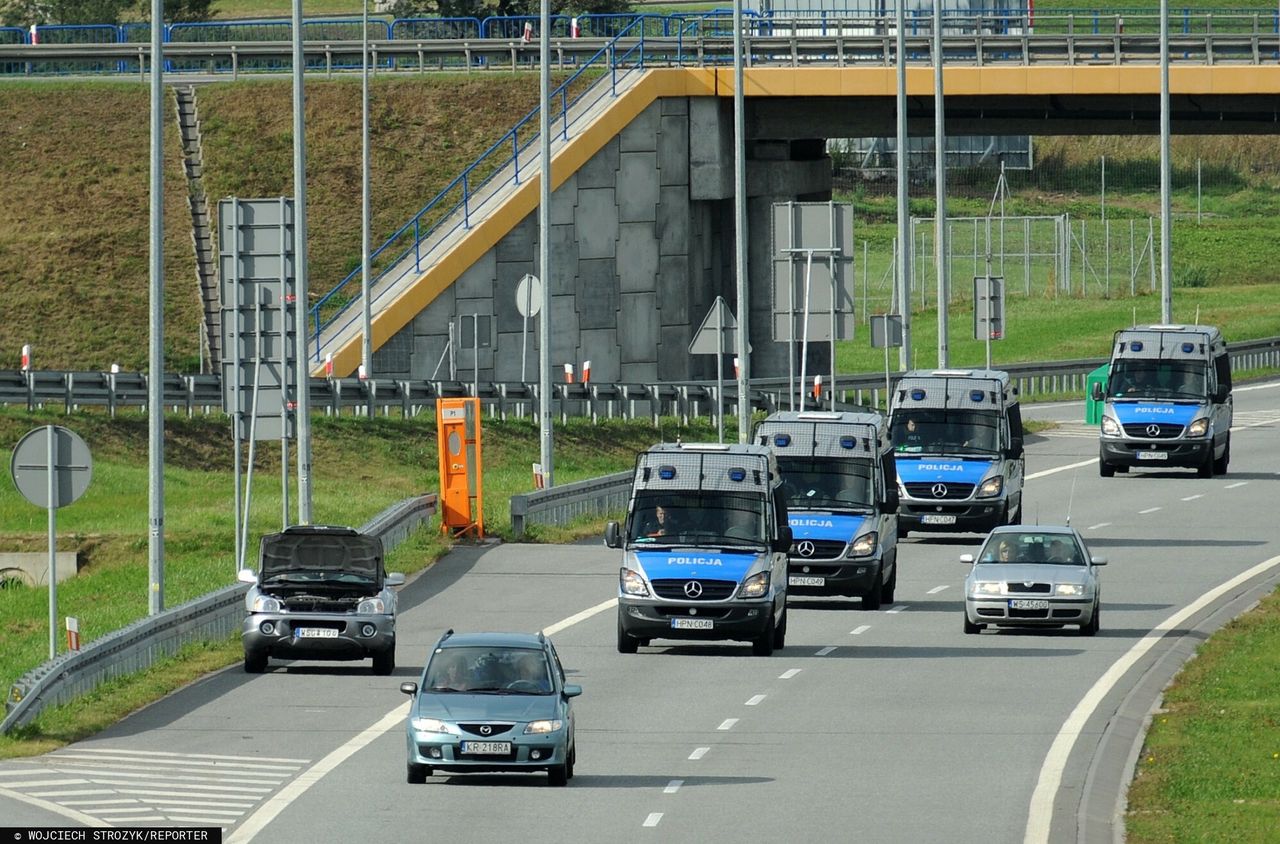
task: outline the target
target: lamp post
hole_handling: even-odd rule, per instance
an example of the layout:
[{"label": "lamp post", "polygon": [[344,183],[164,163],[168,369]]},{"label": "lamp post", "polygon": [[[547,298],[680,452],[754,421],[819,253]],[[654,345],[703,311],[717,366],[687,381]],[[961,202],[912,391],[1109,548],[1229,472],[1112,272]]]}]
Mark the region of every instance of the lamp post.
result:
[{"label": "lamp post", "polygon": [[733,9],[734,44],[734,168],[735,263],[737,312],[736,356],[739,362],[737,374],[739,443],[746,444],[750,434],[751,412],[748,391],[750,364],[748,349],[748,335],[750,322],[748,268],[746,256],[747,222],[746,205],[747,201],[745,151],[745,114],[742,21],[742,0],[734,0]]},{"label": "lamp post", "polygon": [[293,0],[292,5],[293,157],[294,173],[295,267],[295,338],[298,511],[298,524],[311,525],[312,511],[311,480],[311,447],[309,405],[310,372],[308,347],[309,325],[305,145],[304,84],[305,59],[302,38],[302,15],[301,0]]},{"label": "lamp post", "polygon": [[910,320],[910,290],[911,240],[909,221],[908,182],[908,150],[905,47],[905,0],[895,0],[896,10],[897,113],[897,262],[897,281],[898,301],[902,319],[902,345],[900,349],[900,369],[905,370],[909,369],[911,343]]},{"label": "lamp post", "polygon": [[362,253],[362,318],[363,322],[362,359],[365,377],[373,378],[372,357],[370,281],[370,157],[369,132],[369,83],[368,0],[364,0],[362,23]]},{"label": "lamp post", "polygon": [[1169,56],[1168,0],[1160,0],[1160,78],[1161,82],[1160,101],[1161,191],[1161,248],[1160,259],[1161,281],[1161,319],[1164,324],[1172,323],[1172,318],[1171,217],[1171,178]]},{"label": "lamp post", "polygon": [[539,376],[540,456],[544,485],[547,489],[553,485],[554,472],[553,457],[553,424],[551,408],[550,341],[551,280],[549,262],[550,214],[552,169],[551,165],[549,105],[550,97],[549,46],[550,13],[548,0],[540,0],[540,97],[539,118],[541,175],[538,217],[539,235],[539,273],[541,277],[542,300],[539,315]]}]

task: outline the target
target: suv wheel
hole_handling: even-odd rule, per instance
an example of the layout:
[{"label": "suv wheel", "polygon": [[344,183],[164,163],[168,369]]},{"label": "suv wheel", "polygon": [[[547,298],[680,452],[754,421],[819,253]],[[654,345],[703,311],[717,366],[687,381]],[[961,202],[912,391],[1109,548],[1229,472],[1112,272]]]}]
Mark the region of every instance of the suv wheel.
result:
[{"label": "suv wheel", "polygon": [[752,641],[752,646],[753,654],[759,656],[771,656],[774,650],[774,644],[776,631],[774,618],[772,610],[768,615],[765,627],[759,638]]},{"label": "suv wheel", "polygon": [[244,655],[244,669],[245,673],[254,674],[259,674],[264,672],[267,666],[268,658],[265,653],[246,651]]},{"label": "suv wheel", "polygon": [[374,674],[380,676],[387,676],[393,673],[395,666],[395,648],[394,645],[385,651],[374,653],[372,657],[372,666]]},{"label": "suv wheel", "polygon": [[637,653],[639,642],[625,631],[620,609],[617,626],[617,652],[625,654],[633,654]]},{"label": "suv wheel", "polygon": [[427,766],[408,762],[406,772],[406,782],[410,784],[424,784],[427,776],[430,776],[431,772]]}]

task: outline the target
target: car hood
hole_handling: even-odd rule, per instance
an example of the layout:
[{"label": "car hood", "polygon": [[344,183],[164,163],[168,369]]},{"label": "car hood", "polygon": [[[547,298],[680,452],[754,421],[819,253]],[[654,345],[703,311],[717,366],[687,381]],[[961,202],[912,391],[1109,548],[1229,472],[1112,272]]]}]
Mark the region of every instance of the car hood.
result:
[{"label": "car hood", "polygon": [[1039,582],[1066,583],[1084,584],[1090,581],[1091,575],[1089,566],[1036,563],[998,563],[975,565],[969,577],[970,581]]},{"label": "car hood", "polygon": [[520,722],[556,718],[556,695],[435,693],[419,696],[416,711],[417,716],[449,721],[513,721]]}]

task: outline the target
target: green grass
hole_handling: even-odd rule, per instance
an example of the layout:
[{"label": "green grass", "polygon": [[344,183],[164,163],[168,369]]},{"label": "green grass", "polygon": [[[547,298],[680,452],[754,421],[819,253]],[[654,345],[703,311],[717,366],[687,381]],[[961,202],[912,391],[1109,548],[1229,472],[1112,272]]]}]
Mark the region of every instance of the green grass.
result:
[{"label": "green grass", "polygon": [[1154,716],[1137,765],[1126,816],[1127,840],[1133,844],[1165,844],[1169,842],[1274,842],[1280,826],[1280,656],[1280,593],[1276,593],[1211,637],[1165,693],[1162,709]]}]

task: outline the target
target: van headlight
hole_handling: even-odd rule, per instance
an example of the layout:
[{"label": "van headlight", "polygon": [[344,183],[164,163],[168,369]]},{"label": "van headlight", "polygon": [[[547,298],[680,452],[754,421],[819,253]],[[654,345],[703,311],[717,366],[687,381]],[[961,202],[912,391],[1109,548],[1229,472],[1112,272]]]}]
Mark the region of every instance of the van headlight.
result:
[{"label": "van headlight", "polygon": [[873,554],[878,546],[878,532],[871,531],[856,538],[851,547],[851,555],[859,557]]},{"label": "van headlight", "polygon": [[757,598],[765,596],[768,592],[769,588],[770,580],[768,572],[760,572],[746,578],[740,587],[738,594],[739,598]]},{"label": "van headlight", "polygon": [[643,577],[639,573],[627,568],[623,568],[620,573],[620,587],[623,594],[641,597],[646,597],[650,594]]},{"label": "van headlight", "polygon": [[274,613],[278,613],[282,610],[282,605],[280,601],[273,597],[265,595],[259,595],[253,599],[250,608],[251,612]]},{"label": "van headlight", "polygon": [[1197,437],[1205,436],[1208,430],[1209,420],[1207,417],[1198,419],[1192,422],[1188,428],[1188,436]]},{"label": "van headlight", "polygon": [[977,491],[975,497],[980,498],[987,498],[997,496],[1002,492],[1003,484],[1003,476],[997,475],[982,482]]},{"label": "van headlight", "polygon": [[1122,432],[1119,423],[1110,417],[1103,416],[1101,422],[1101,431],[1104,436],[1117,437],[1121,436]]},{"label": "van headlight", "polygon": [[357,608],[357,614],[382,614],[386,612],[385,603],[382,598],[377,597],[362,599]]}]

